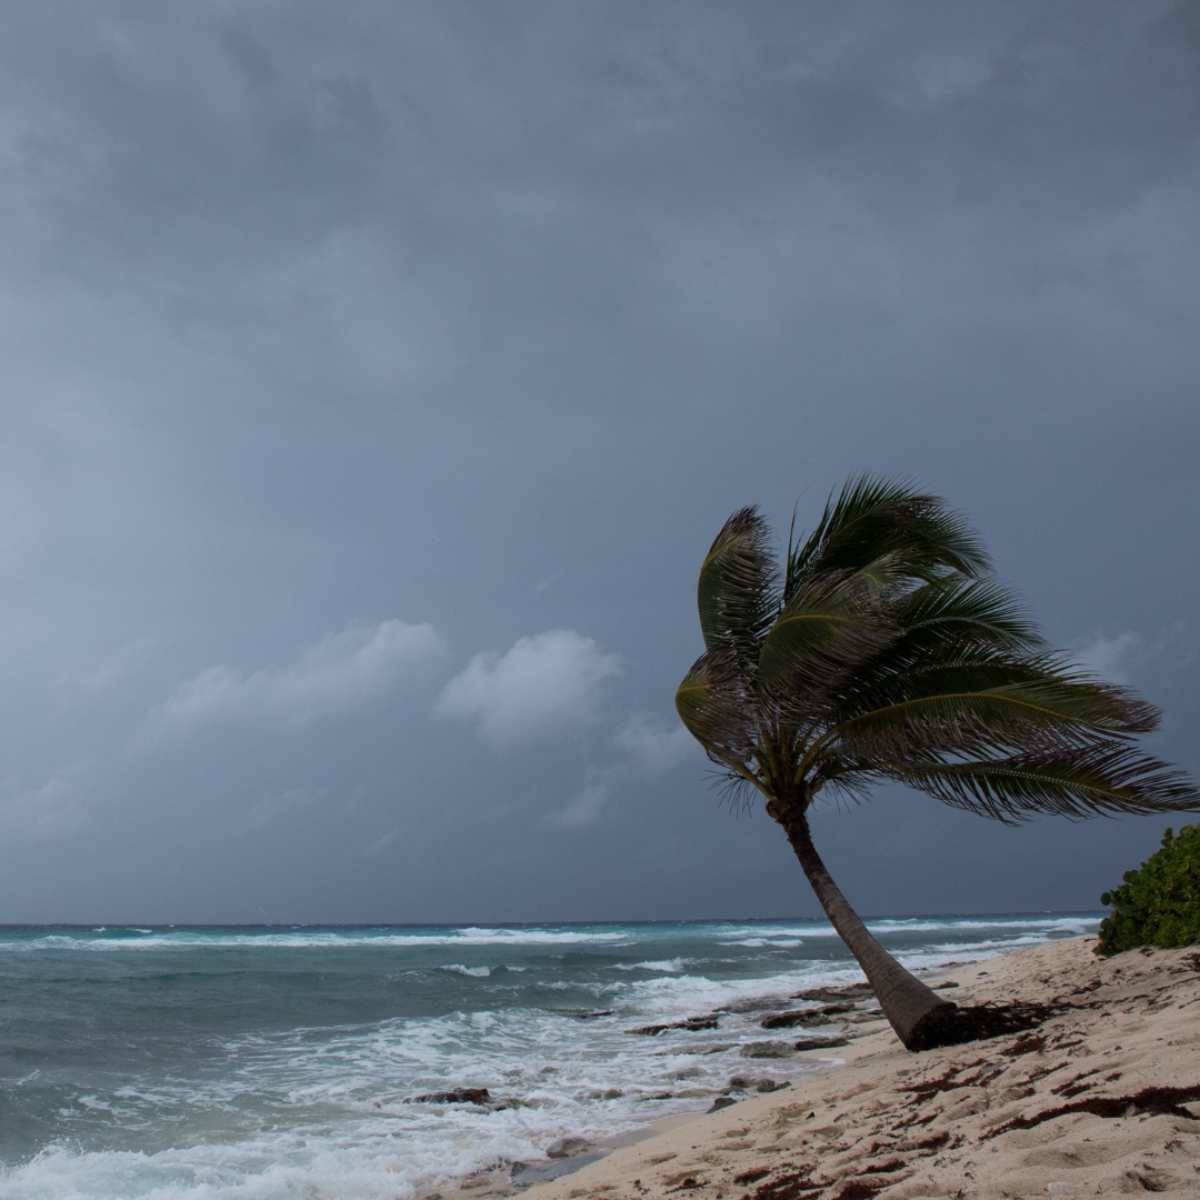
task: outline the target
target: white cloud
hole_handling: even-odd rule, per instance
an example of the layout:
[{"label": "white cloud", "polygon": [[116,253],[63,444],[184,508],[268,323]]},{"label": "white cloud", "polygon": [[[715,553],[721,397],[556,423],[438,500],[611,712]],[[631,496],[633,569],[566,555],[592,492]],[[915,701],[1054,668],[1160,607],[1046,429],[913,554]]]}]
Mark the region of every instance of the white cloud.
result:
[{"label": "white cloud", "polygon": [[1074,650],[1075,658],[1107,682],[1125,684],[1165,660],[1170,665],[1192,662],[1195,657],[1194,643],[1190,645],[1187,628],[1183,623],[1178,623],[1149,639],[1132,629],[1112,636],[1100,634]]},{"label": "white cloud", "polygon": [[635,713],[628,717],[612,737],[612,747],[621,757],[604,767],[588,767],[583,791],[552,818],[552,823],[566,828],[584,828],[598,820],[609,801],[614,787],[632,778],[659,775],[682,762],[697,746],[683,725],[665,725],[649,714]]},{"label": "white cloud", "polygon": [[503,656],[494,652],[476,655],[464,670],[447,684],[438,700],[437,713],[444,718],[477,721],[482,740],[495,750],[553,738],[598,721],[607,682],[621,673],[620,656],[602,651],[595,641],[570,630],[557,630],[519,639]]},{"label": "white cloud", "polygon": [[681,723],[665,727],[649,714],[637,713],[631,715],[614,736],[614,746],[628,758],[633,769],[644,775],[659,774],[682,762],[698,745]]},{"label": "white cloud", "polygon": [[1098,636],[1077,651],[1076,655],[1083,665],[1089,668],[1104,680],[1113,683],[1126,683],[1129,679],[1129,672],[1146,656],[1146,645],[1142,635],[1133,631],[1126,631],[1113,637]]},{"label": "white cloud", "polygon": [[188,729],[224,721],[273,720],[295,726],[338,714],[382,698],[393,690],[403,672],[419,670],[443,652],[445,646],[430,624],[411,625],[393,618],[371,627],[353,623],[341,633],[331,634],[303,650],[297,661],[287,666],[263,669],[247,674],[225,664],[209,667],[182,685],[151,713],[150,724],[155,730]]}]

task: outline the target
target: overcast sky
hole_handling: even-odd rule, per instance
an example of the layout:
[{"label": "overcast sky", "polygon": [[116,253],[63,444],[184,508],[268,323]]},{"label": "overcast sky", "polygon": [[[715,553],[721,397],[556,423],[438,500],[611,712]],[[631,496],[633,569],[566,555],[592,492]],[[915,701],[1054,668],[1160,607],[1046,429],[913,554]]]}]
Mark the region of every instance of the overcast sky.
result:
[{"label": "overcast sky", "polygon": [[[1200,6],[1190,3],[644,0],[19,2],[0,6],[0,830],[0,922],[500,921],[817,915],[818,908],[778,828],[763,815],[730,816],[672,711],[674,686],[701,648],[694,607],[695,572],[718,526],[735,507],[759,502],[777,527],[812,522],[829,490],[862,470],[910,476],[969,515],[1052,639],[1166,709],[1153,751],[1198,771],[1200,432]],[[1041,821],[1013,831],[895,788],[851,812],[820,811],[816,835],[849,898],[868,914],[1097,908],[1099,894],[1156,847],[1168,820]]]}]

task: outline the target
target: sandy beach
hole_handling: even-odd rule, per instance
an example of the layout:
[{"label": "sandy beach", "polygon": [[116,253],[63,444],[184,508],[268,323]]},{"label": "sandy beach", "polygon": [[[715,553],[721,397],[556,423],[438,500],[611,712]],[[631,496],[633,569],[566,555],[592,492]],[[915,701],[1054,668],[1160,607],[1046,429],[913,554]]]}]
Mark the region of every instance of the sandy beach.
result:
[{"label": "sandy beach", "polygon": [[653,1200],[694,1194],[697,1200],[913,1200],[922,1197],[984,1198],[1155,1193],[1200,1196],[1200,951],[1135,951],[1104,961],[1093,955],[1093,937],[1043,945],[949,971],[939,981],[959,1003],[1022,1002],[1051,1005],[1055,1014],[1035,1030],[917,1055],[906,1053],[889,1030],[868,1026],[829,1065],[785,1090],[754,1096],[718,1111],[696,1116],[524,1193],[531,1200]]}]

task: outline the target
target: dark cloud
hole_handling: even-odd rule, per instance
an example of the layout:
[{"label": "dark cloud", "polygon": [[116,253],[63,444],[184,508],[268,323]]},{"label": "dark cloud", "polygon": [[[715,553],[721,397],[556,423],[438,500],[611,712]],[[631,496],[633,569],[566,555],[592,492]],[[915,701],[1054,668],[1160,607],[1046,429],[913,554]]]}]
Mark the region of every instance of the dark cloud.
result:
[{"label": "dark cloud", "polygon": [[[0,920],[496,919],[815,912],[771,823],[720,812],[698,756],[672,741],[671,692],[698,645],[691,598],[701,554],[730,509],[759,500],[782,527],[798,498],[801,523],[846,476],[866,468],[916,476],[970,513],[1055,640],[1104,661],[1168,710],[1155,750],[1195,769],[1196,449],[1200,18],[1188,3],[847,4],[263,3],[96,3],[69,21],[46,5],[0,11],[0,667],[8,684],[0,696]],[[867,911],[1085,906],[1158,841],[1162,820],[1038,825],[1009,832],[891,791],[863,809],[820,817],[831,863]],[[487,732],[539,719],[519,648],[559,648],[544,690],[559,706],[519,747]],[[406,658],[400,633],[425,626],[444,653]]]}]

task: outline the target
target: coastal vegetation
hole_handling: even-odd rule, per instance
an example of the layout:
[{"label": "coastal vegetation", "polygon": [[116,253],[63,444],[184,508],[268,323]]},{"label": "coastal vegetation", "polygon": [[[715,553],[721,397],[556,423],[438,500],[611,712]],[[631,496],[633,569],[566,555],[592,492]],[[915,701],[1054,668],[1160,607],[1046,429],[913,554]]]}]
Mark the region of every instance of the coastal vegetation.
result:
[{"label": "coastal vegetation", "polygon": [[1183,947],[1200,942],[1200,824],[1182,827],[1177,835],[1167,828],[1160,848],[1139,869],[1125,872],[1123,884],[1101,896],[1101,903],[1113,910],[1101,923],[1096,953],[1106,957],[1133,948],[1150,945],[1165,948]]},{"label": "coastal vegetation", "polygon": [[741,509],[724,524],[702,564],[698,585],[699,618],[706,650],[684,677],[675,697],[680,718],[721,770],[735,803],[761,794],[768,814],[781,825],[829,920],[863,968],[893,1029],[909,1050],[927,1049],[972,1037],[964,1012],[909,973],[879,945],[834,882],[812,842],[807,813],[818,797],[860,799],[881,782],[900,782],[958,808],[1010,824],[1044,812],[1068,816],[1185,811],[1200,808],[1200,795],[1187,777],[1139,751],[1132,739],[1157,725],[1158,710],[1127,689],[1102,682],[1049,649],[1013,594],[996,580],[978,535],[943,500],[898,482],[863,475],[830,499],[811,534],[790,537],[782,563],[772,547],[769,527],[755,506]]}]

